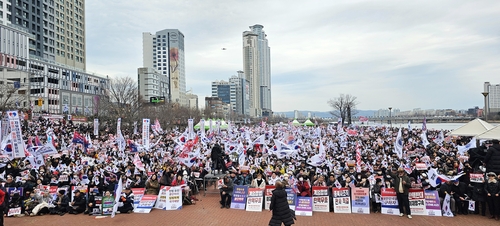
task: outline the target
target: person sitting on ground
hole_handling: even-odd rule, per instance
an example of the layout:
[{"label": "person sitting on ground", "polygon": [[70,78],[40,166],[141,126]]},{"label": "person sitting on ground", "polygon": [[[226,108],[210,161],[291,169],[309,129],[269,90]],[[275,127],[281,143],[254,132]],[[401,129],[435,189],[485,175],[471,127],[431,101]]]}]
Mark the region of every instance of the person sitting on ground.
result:
[{"label": "person sitting on ground", "polygon": [[53,207],[49,208],[50,213],[53,214],[58,214],[61,216],[62,216],[66,213],[69,202],[69,199],[67,195],[65,195],[65,190],[62,189],[58,191],[56,199],[54,200],[52,204],[54,205]]},{"label": "person sitting on ground", "polygon": [[228,175],[227,175],[223,177],[224,183],[220,189],[221,201],[220,200],[221,208],[225,208],[224,207],[228,209],[230,208],[231,199],[233,192],[233,183],[230,179]]},{"label": "person sitting on ground", "polygon": [[134,208],[133,203],[134,205],[134,195],[129,187],[125,187],[121,196],[119,202],[123,203],[123,206],[117,208],[120,213],[130,213],[132,212]]},{"label": "person sitting on ground", "polygon": [[38,200],[37,199],[38,205],[33,209],[32,214],[35,215],[43,215],[49,213],[49,206],[52,202],[53,200],[53,196],[51,195],[50,194],[48,190],[43,190],[41,196],[36,196]]},{"label": "person sitting on ground", "polygon": [[71,214],[79,214],[84,212],[86,208],[86,203],[85,196],[81,194],[81,191],[77,189],[77,190],[74,191],[74,198],[73,203],[72,201],[69,207],[68,205],[68,210],[67,212]]}]

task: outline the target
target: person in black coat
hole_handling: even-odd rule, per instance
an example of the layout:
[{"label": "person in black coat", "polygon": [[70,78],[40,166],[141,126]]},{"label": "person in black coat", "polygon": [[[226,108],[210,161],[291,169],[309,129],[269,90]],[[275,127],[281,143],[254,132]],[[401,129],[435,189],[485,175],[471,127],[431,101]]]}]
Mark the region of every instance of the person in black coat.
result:
[{"label": "person in black coat", "polygon": [[213,147],[211,153],[211,157],[213,165],[212,168],[213,172],[215,170],[222,170],[223,172],[227,170],[224,163],[223,158],[223,151],[219,143],[216,143]]},{"label": "person in black coat", "polygon": [[463,182],[460,182],[458,179],[453,181],[453,186],[451,186],[451,191],[452,189],[454,199],[455,199],[457,211],[458,214],[462,214],[467,215],[468,211],[468,202],[464,200],[466,200],[467,189],[467,185]]},{"label": "person in black coat", "polygon": [[499,219],[500,211],[500,184],[497,180],[497,176],[494,172],[489,172],[488,174],[487,172],[488,180],[485,185],[485,192],[487,196],[486,198],[488,205],[490,214],[491,214],[490,218],[494,218],[497,220]]},{"label": "person in black coat", "polygon": [[487,151],[484,162],[486,166],[486,172],[493,172],[497,175],[500,175],[500,147],[499,140],[495,140],[497,139],[491,141],[492,145],[487,149]]},{"label": "person in black coat", "polygon": [[118,211],[121,213],[130,213],[132,212],[134,208],[133,203],[134,205],[134,195],[129,187],[125,187],[123,190],[123,193],[121,197],[120,198],[119,202],[122,202],[124,206],[118,207]]},{"label": "person in black coat", "polygon": [[82,193],[81,195],[81,191],[77,189],[77,190],[74,191],[74,199],[70,206],[68,206],[68,208],[67,212],[71,214],[79,214],[84,212],[86,208],[86,202],[85,197]]},{"label": "person in black coat", "polygon": [[289,226],[294,224],[293,215],[293,211],[290,209],[287,198],[287,194],[284,189],[283,184],[278,180],[275,184],[276,188],[273,192],[270,205],[270,211],[272,211],[272,217],[269,223],[269,226],[281,226],[283,222],[284,226]]}]

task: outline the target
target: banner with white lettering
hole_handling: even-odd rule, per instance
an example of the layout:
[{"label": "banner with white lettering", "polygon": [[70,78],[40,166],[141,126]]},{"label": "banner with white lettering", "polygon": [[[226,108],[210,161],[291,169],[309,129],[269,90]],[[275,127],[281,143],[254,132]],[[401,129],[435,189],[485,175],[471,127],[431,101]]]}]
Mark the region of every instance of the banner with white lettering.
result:
[{"label": "banner with white lettering", "polygon": [[318,186],[314,186],[312,187],[313,205],[313,211],[318,212],[329,212],[329,204],[328,187]]},{"label": "banner with white lettering", "polygon": [[297,197],[296,202],[295,212],[297,216],[312,216],[313,214],[312,201],[311,197]]},{"label": "banner with white lettering", "polygon": [[193,139],[195,138],[194,127],[194,120],[192,119],[188,119],[188,139]]},{"label": "banner with white lettering", "polygon": [[270,209],[270,205],[272,196],[272,192],[275,188],[275,186],[270,185],[266,185],[264,193],[265,193],[265,209],[268,210]]},{"label": "banner with white lettering", "polygon": [[149,150],[149,133],[150,123],[150,119],[143,119],[142,136],[142,143],[143,147],[147,150]]},{"label": "banner with white lettering", "polygon": [[369,188],[362,188],[354,187],[356,188],[352,188],[351,192],[352,202],[352,208],[351,212],[354,213],[365,214],[369,214],[370,212],[369,192]]},{"label": "banner with white lettering", "polygon": [[399,213],[398,203],[396,193],[394,188],[383,188],[381,192],[381,199],[382,197],[381,206],[381,213],[384,214],[394,215],[398,215]]},{"label": "banner with white lettering", "polygon": [[134,213],[149,213],[154,205],[157,199],[157,195],[144,195],[138,205],[134,210]]},{"label": "banner with white lettering", "polygon": [[334,212],[337,213],[351,213],[351,208],[350,193],[349,188],[332,188],[333,201],[334,207]]},{"label": "banner with white lettering", "polygon": [[[140,201],[144,195],[145,191],[145,188],[131,188],[131,190],[134,196],[134,210],[136,209],[139,204]],[[160,192],[161,194],[161,190],[160,188]]]},{"label": "banner with white lettering", "polygon": [[24,158],[25,154],[24,149],[25,151],[24,143],[22,135],[21,126],[18,113],[17,111],[7,111],[12,137],[12,148],[13,158]]},{"label": "banner with white lettering", "polygon": [[202,119],[200,121],[200,129],[201,137],[205,137],[205,121],[206,120]]},{"label": "banner with white lettering", "polygon": [[484,175],[481,173],[470,173],[470,182],[477,183],[484,183]]},{"label": "banner with white lettering", "polygon": [[285,190],[287,194],[287,199],[290,209],[295,210],[296,205],[295,207],[297,197],[297,193],[292,189],[285,189]]},{"label": "banner with white lettering", "polygon": [[426,210],[428,216],[442,216],[441,212],[440,201],[438,191],[432,190],[425,190]]},{"label": "banner with white lettering", "polygon": [[409,202],[410,208],[412,215],[427,215],[426,208],[424,192],[424,190],[420,189],[410,189],[409,192]]},{"label": "banner with white lettering", "polygon": [[264,195],[264,191],[263,189],[255,188],[249,188],[248,191],[246,207],[246,211],[259,212],[263,211],[262,210],[262,207]]},{"label": "banner with white lettering", "polygon": [[96,117],[94,120],[94,136],[98,136],[99,130],[99,121]]}]

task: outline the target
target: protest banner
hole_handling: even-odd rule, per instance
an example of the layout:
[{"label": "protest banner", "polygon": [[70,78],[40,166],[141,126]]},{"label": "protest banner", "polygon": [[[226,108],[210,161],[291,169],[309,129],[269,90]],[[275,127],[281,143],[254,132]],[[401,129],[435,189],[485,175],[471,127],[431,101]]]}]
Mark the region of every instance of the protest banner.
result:
[{"label": "protest banner", "polygon": [[381,194],[381,214],[398,215],[399,211],[397,197],[394,188],[385,188],[387,189],[382,189]]},{"label": "protest banner", "polygon": [[484,183],[484,175],[481,173],[470,173],[470,182],[473,183]]},{"label": "protest banner", "polygon": [[11,131],[11,145],[12,157],[15,158],[24,158],[25,156],[25,144],[23,140],[23,135],[21,129],[21,124],[19,118],[18,112],[16,111],[8,111],[6,112],[8,117]]},{"label": "protest banner", "polygon": [[425,199],[424,190],[420,189],[409,189],[409,203],[412,216],[413,215],[427,215],[426,210]]},{"label": "protest banner", "polygon": [[134,213],[149,213],[152,209],[157,199],[157,195],[144,195],[138,205],[134,210]]},{"label": "protest banner", "polygon": [[236,209],[245,210],[246,201],[248,190],[248,186],[244,186],[236,185],[233,189],[233,195],[231,198],[231,204],[230,208],[232,209]]},{"label": "protest banner", "polygon": [[263,199],[264,191],[263,189],[255,188],[249,188],[248,191],[246,207],[246,211],[248,211],[261,212],[262,210]]},{"label": "protest banner", "polygon": [[334,212],[337,213],[351,213],[351,205],[349,188],[332,188],[333,201],[334,207]]},{"label": "protest banner", "polygon": [[95,196],[94,199],[95,203],[95,207],[90,210],[92,211],[90,211],[92,215],[96,216],[100,216],[102,213],[102,198],[104,197],[100,196]]},{"label": "protest banner", "polygon": [[[155,204],[154,208],[157,209],[165,209],[167,200],[168,199],[167,194],[167,186],[161,186],[158,194],[157,201]],[[135,193],[134,196],[135,198]],[[142,195],[141,196],[142,198]]]},{"label": "protest banner", "polygon": [[102,199],[102,215],[111,215],[113,211],[114,202],[115,198],[114,196],[104,196]]},{"label": "protest banner", "polygon": [[[134,209],[136,209],[139,204],[140,201],[144,195],[145,191],[145,188],[131,188],[131,190],[134,196]],[[163,185],[160,190],[160,191],[159,195],[162,191]]]},{"label": "protest banner", "polygon": [[427,165],[424,163],[416,163],[415,166],[416,170],[420,170],[424,171],[428,169]]},{"label": "protest banner", "polygon": [[166,204],[164,209],[167,210],[178,210],[182,209],[182,187],[180,186],[175,186],[173,187],[166,187]]},{"label": "protest banner", "polygon": [[272,196],[272,192],[275,188],[275,186],[270,185],[266,185],[265,189],[264,193],[265,191],[265,209],[268,210],[270,209],[270,205]]},{"label": "protest banner", "polygon": [[318,212],[329,212],[330,208],[329,207],[329,202],[330,200],[328,194],[328,187],[318,186],[314,186],[312,187],[313,211]]},{"label": "protest banner", "polygon": [[432,190],[427,190],[425,191],[426,211],[428,216],[442,216],[438,191]]},{"label": "protest banner", "polygon": [[21,207],[16,207],[18,208],[9,208],[7,216],[13,216],[21,214]]},{"label": "protest banner", "polygon": [[362,188],[354,187],[356,188],[352,188],[351,192],[352,202],[352,207],[351,212],[354,213],[364,214],[368,214],[370,213],[369,192],[369,188]]},{"label": "protest banner", "polygon": [[295,207],[297,196],[296,192],[292,189],[285,189],[285,190],[287,194],[287,199],[290,209],[295,210]]},{"label": "protest banner", "polygon": [[310,197],[297,197],[296,199],[295,210],[296,216],[312,216],[313,212],[312,205],[312,198]]}]

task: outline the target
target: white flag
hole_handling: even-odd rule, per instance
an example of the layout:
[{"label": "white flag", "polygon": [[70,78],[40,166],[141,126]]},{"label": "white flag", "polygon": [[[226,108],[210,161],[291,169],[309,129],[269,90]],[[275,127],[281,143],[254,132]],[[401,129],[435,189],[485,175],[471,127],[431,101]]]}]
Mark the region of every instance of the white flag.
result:
[{"label": "white flag", "polygon": [[457,153],[461,154],[459,155],[464,155],[466,151],[467,151],[472,148],[476,148],[476,138],[474,137],[467,145],[463,146],[457,146],[458,151]]},{"label": "white flag", "polygon": [[449,194],[446,194],[445,198],[443,202],[442,213],[443,211],[443,216],[451,217],[455,217],[454,216],[451,209],[450,204],[450,198],[451,198]]},{"label": "white flag", "polygon": [[206,120],[202,119],[200,121],[200,127],[201,137],[205,137],[205,121]]},{"label": "white flag", "polygon": [[399,159],[402,159],[403,151],[403,140],[402,136],[401,127],[398,132],[398,133],[395,144],[394,145],[394,151],[398,156]]},{"label": "white flag", "polygon": [[111,215],[112,219],[115,215],[118,209],[119,201],[121,197],[121,195],[123,188],[122,178],[120,177],[115,193],[115,202],[113,208],[113,210]]}]

